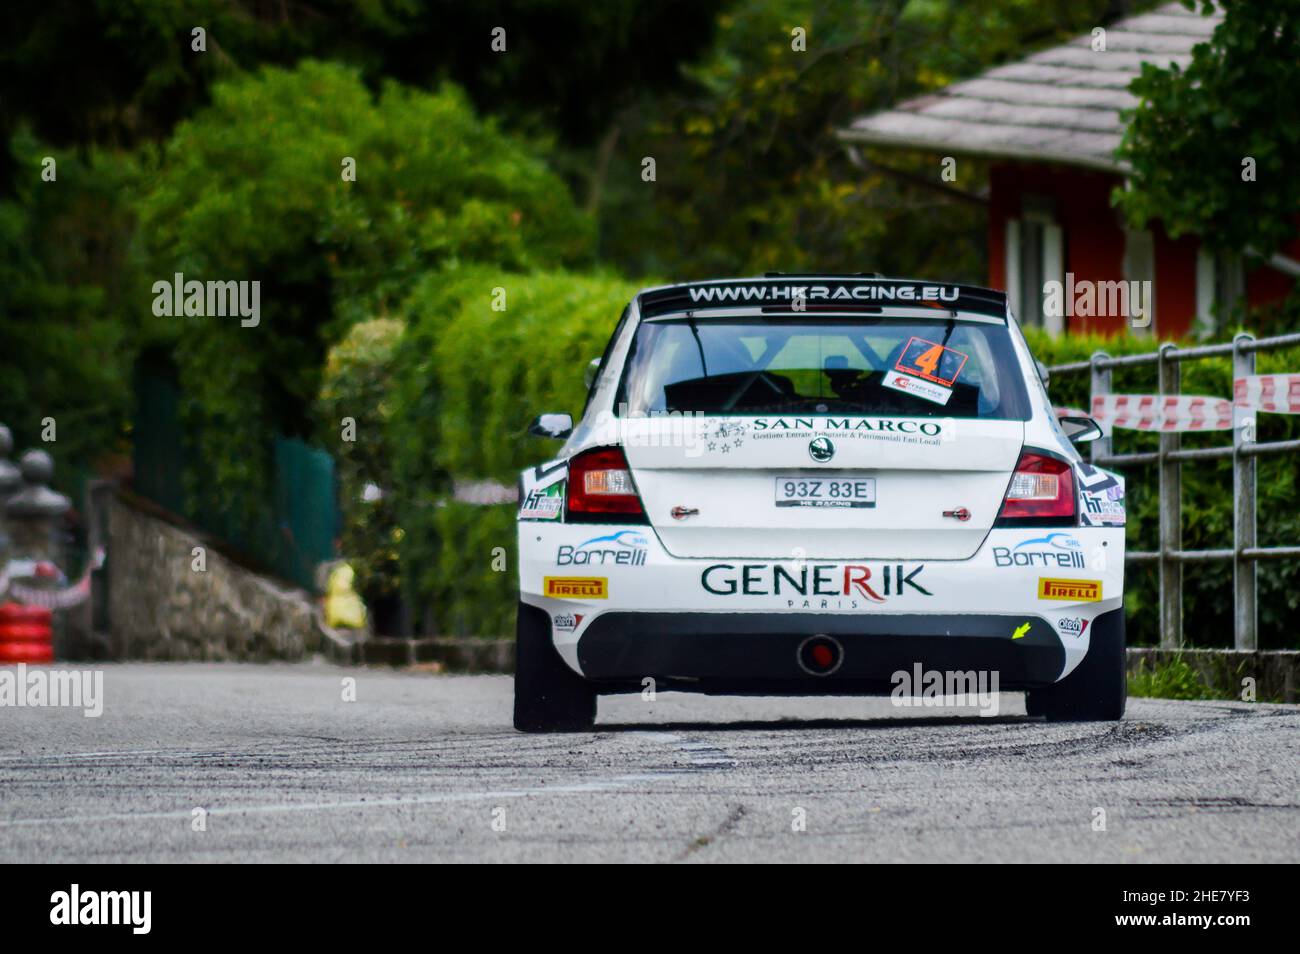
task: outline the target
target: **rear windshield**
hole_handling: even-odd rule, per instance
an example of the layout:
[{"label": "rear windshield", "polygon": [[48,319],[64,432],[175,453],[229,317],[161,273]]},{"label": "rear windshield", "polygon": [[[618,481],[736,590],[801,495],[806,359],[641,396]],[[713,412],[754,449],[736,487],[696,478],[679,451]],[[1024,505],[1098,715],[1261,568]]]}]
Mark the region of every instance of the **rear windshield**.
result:
[{"label": "rear windshield", "polygon": [[619,393],[620,413],[631,416],[675,412],[723,415],[854,413],[888,416],[920,416],[1028,420],[1028,399],[1005,324],[880,318],[790,320],[784,316],[775,319],[747,318],[670,319],[644,322],[637,330]]}]

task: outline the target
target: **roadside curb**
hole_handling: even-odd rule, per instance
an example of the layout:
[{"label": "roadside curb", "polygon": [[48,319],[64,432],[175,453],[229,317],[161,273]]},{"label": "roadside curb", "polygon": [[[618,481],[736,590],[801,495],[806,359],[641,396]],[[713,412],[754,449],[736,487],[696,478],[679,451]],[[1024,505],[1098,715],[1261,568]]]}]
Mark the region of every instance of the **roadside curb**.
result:
[{"label": "roadside curb", "polygon": [[351,632],[333,628],[326,623],[321,606],[317,605],[313,617],[315,631],[317,638],[317,651],[329,661],[339,665],[354,665],[362,662],[362,653],[361,648],[365,640],[364,633],[355,635]]},{"label": "roadside curb", "polygon": [[1205,687],[1227,699],[1240,700],[1243,689],[1243,679],[1255,679],[1255,698],[1260,701],[1297,702],[1300,688],[1300,650],[1253,651],[1191,648],[1174,650],[1145,648],[1128,648],[1127,670],[1130,677],[1150,673],[1180,660],[1192,669]]},{"label": "roadside curb", "polygon": [[496,639],[441,637],[416,639],[376,638],[353,640],[335,633],[333,638],[322,639],[321,650],[326,659],[338,665],[360,665],[400,667],[432,663],[440,664],[448,672],[509,674],[514,672],[514,639]]}]

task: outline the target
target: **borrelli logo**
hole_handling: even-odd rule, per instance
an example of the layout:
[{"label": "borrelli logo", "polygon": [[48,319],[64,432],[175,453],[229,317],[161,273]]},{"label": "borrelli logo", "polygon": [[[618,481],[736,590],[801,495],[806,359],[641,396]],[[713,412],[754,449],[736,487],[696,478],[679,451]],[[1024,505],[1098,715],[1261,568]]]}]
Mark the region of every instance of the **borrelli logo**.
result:
[{"label": "borrelli logo", "polygon": [[50,922],[54,925],[65,926],[85,925],[89,926],[130,925],[135,935],[149,934],[151,927],[151,891],[82,891],[75,882],[68,891],[56,891],[51,896]]},{"label": "borrelli logo", "polygon": [[83,671],[58,669],[54,670],[43,667],[30,669],[21,663],[12,669],[0,669],[0,707],[65,708],[82,708],[84,716],[90,718],[99,717],[103,711],[103,672],[92,670]]},{"label": "borrelli logo", "polygon": [[559,545],[557,552],[556,564],[560,566],[598,564],[637,566],[645,564],[648,540],[643,533],[633,530],[624,530],[592,538],[577,545]]},{"label": "borrelli logo", "polygon": [[1020,567],[1085,568],[1082,545],[1073,535],[1063,532],[1054,532],[1042,536],[1024,540],[1012,547],[996,546],[992,549],[995,565],[999,567]]},{"label": "borrelli logo", "polygon": [[891,676],[891,704],[898,707],[951,708],[977,708],[981,717],[996,716],[999,711],[999,673],[995,671],[945,671],[924,669],[921,663],[916,662],[911,671],[898,670]]}]

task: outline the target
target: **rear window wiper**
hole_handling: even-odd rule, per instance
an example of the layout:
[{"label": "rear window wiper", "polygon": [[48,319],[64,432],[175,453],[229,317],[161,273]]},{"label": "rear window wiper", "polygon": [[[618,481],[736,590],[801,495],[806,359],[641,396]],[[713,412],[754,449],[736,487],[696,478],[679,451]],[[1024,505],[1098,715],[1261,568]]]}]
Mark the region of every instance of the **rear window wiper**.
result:
[{"label": "rear window wiper", "polygon": [[695,340],[700,358],[703,378],[708,378],[707,362],[702,342],[693,313],[688,313],[687,318],[687,324]]}]

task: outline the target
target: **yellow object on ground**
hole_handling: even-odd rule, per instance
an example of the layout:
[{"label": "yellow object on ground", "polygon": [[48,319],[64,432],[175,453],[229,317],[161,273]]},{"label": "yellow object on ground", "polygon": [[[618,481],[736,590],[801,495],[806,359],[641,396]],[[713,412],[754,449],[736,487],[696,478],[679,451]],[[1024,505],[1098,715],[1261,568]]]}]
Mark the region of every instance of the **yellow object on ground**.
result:
[{"label": "yellow object on ground", "polygon": [[365,604],[353,588],[354,572],[348,564],[342,563],[330,572],[327,582],[327,595],[325,599],[325,614],[328,625],[335,628],[345,628],[360,629],[365,627],[367,615]]}]

